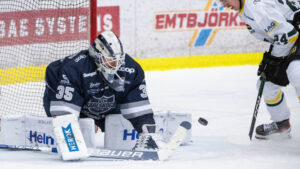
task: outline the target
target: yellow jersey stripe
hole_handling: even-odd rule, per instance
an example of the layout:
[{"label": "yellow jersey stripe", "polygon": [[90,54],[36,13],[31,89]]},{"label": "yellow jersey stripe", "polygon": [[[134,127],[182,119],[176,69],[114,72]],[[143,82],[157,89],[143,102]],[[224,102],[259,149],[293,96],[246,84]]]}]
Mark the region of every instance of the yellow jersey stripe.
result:
[{"label": "yellow jersey stripe", "polygon": [[289,43],[291,43],[296,42],[299,36],[299,33],[297,33],[297,35],[289,39]]}]

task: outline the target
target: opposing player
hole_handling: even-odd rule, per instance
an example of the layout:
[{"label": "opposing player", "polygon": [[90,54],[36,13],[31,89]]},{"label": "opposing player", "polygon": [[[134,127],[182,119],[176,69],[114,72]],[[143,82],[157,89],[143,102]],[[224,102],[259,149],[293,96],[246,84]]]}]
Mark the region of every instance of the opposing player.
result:
[{"label": "opposing player", "polygon": [[[290,83],[295,89],[300,102],[300,41],[299,37],[300,19],[300,0],[220,0],[225,7],[238,11],[240,16],[246,24],[251,34],[257,38],[257,39],[266,41],[271,44],[269,51],[264,53],[263,58],[259,66],[258,75],[261,75],[263,71],[267,80],[263,93],[265,103],[271,116],[272,123],[260,125],[256,128],[256,138],[261,139],[269,139],[276,135],[285,136],[290,137],[290,111],[288,107],[281,87],[286,86]],[[258,80],[258,87],[260,84],[260,80]]]},{"label": "opposing player", "polygon": [[96,125],[100,127],[103,132],[105,131],[105,116],[109,114],[121,114],[132,123],[133,126],[140,135],[136,149],[156,149],[157,146],[152,136],[155,135],[155,122],[153,116],[153,112],[149,102],[148,96],[146,92],[146,86],[144,72],[138,63],[131,58],[128,54],[124,53],[122,44],[118,37],[111,31],[105,31],[99,35],[89,49],[81,51],[78,53],[53,62],[46,68],[46,87],[44,97],[44,107],[48,117],[67,115],[65,114],[74,114],[80,118],[84,118],[88,117],[94,119]]}]

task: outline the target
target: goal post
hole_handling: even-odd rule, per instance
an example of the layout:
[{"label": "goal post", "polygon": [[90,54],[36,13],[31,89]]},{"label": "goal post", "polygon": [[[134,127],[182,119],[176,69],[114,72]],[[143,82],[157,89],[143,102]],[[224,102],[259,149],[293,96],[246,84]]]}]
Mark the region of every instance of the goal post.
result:
[{"label": "goal post", "polygon": [[90,43],[91,45],[97,36],[97,1],[99,0],[90,0],[90,7],[89,5],[90,11],[90,25],[89,23],[90,29],[90,37],[89,35],[90,41]]},{"label": "goal post", "polygon": [[45,116],[43,105],[43,97],[45,86],[44,78],[46,66],[51,62],[88,48],[90,44],[97,35],[97,0],[5,0],[1,0],[0,3],[0,115],[25,114],[40,116]]}]

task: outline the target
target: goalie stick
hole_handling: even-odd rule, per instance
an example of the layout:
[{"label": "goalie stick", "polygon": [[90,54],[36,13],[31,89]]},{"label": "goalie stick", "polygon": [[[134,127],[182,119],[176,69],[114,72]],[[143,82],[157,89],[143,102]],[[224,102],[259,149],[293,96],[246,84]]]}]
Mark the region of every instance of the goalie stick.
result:
[{"label": "goalie stick", "polygon": [[[102,149],[97,149],[91,152],[89,156],[89,158],[109,159],[114,160],[158,160],[163,161],[169,159],[175,150],[183,141],[187,134],[188,130],[192,129],[191,128],[191,123],[184,121],[177,128],[170,141],[162,148],[157,151],[138,151],[124,150]],[[10,145],[0,144],[0,149],[19,150],[35,151],[44,152],[51,152],[55,153],[57,152],[55,148],[40,147],[20,146]]]},{"label": "goalie stick", "polygon": [[22,146],[12,145],[0,144],[0,149],[6,149],[20,151],[24,150],[25,151],[32,151],[47,152],[57,153],[57,149],[55,148],[42,147],[28,146]]},{"label": "goalie stick", "polygon": [[164,161],[170,158],[173,153],[178,146],[182,143],[187,134],[187,133],[191,128],[191,123],[184,121],[177,128],[175,132],[168,143],[163,147],[157,151],[130,151],[110,150],[101,149],[91,153],[90,157],[101,158],[117,159],[138,160],[157,160]]},{"label": "goalie stick", "polygon": [[[127,160],[159,160],[157,152],[151,151],[153,152],[143,151],[137,151],[123,150],[103,149],[97,149],[93,151],[92,151],[89,157],[96,158],[112,159]],[[0,149],[6,149],[14,151],[33,151],[49,153],[57,153],[57,149],[55,148],[42,147],[26,146],[8,145],[4,144],[0,144]]]}]

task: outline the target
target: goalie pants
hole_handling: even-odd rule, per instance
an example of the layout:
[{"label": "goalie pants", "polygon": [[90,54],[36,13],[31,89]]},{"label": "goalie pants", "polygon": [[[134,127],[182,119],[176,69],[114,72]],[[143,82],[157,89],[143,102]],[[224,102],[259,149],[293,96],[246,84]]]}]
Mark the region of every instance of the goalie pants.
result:
[{"label": "goalie pants", "polygon": [[[264,101],[265,101],[268,112],[270,113],[271,119],[275,122],[281,121],[289,118],[290,116],[290,111],[287,105],[283,91],[281,90],[282,86],[277,85],[271,82],[267,81],[265,84],[263,92]],[[289,65],[286,71],[288,79],[291,85],[292,85],[296,92],[299,101],[300,103],[300,60],[293,60]],[[260,80],[258,80],[257,87],[258,89],[260,85]]]}]

